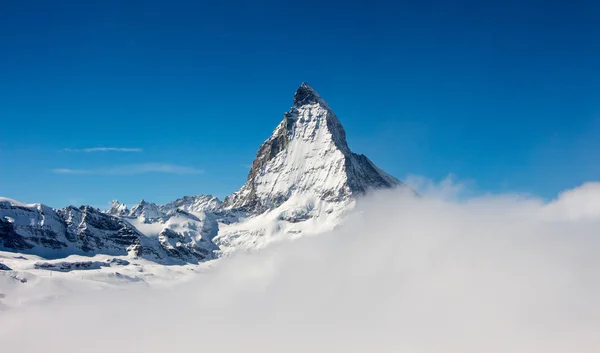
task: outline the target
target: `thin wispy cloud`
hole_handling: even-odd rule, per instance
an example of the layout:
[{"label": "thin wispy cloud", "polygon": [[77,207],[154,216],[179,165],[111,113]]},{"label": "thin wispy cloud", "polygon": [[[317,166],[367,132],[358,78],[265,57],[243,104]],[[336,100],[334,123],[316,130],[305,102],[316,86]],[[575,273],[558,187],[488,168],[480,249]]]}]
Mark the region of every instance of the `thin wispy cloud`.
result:
[{"label": "thin wispy cloud", "polygon": [[141,164],[131,164],[106,167],[102,168],[84,169],[60,168],[53,169],[52,172],[58,174],[86,174],[91,175],[95,174],[108,175],[130,175],[152,173],[159,173],[183,175],[196,174],[200,174],[204,173],[204,170],[192,167],[169,164],[161,163],[145,163]]},{"label": "thin wispy cloud", "polygon": [[92,148],[74,149],[69,148],[65,148],[64,151],[71,152],[84,152],[88,153],[93,152],[141,152],[144,150],[141,148],[130,148],[110,147],[96,147]]}]

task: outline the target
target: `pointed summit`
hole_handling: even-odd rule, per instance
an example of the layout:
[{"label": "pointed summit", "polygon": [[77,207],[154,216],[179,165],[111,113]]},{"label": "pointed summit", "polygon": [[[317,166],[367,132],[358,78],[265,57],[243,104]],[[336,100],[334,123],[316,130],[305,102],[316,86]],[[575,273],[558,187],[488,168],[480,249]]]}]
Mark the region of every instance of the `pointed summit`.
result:
[{"label": "pointed summit", "polygon": [[296,91],[294,97],[294,107],[298,108],[305,105],[318,103],[322,104],[326,106],[326,104],[321,97],[311,86],[304,82],[300,86]]},{"label": "pointed summit", "polygon": [[145,201],[143,198],[138,204],[131,208],[130,212],[127,216],[140,218],[144,220],[144,222],[149,222],[149,221],[161,219],[165,217],[165,215],[159,208],[156,204]]},{"label": "pointed summit", "polygon": [[113,200],[109,209],[104,212],[108,214],[115,216],[124,216],[128,215],[129,211],[126,205],[122,203],[121,203],[117,200]]},{"label": "pointed summit", "polygon": [[224,208],[243,210],[255,214],[278,207],[290,199],[299,196],[330,202],[337,202],[346,200],[353,195],[365,193],[368,189],[389,188],[401,184],[398,180],[377,168],[366,156],[352,153],[347,145],[345,131],[336,116],[319,94],[309,84],[303,83],[294,94],[294,107],[284,114],[284,118],[271,135],[260,147],[251,168],[246,184],[238,191],[226,198],[223,204]]}]

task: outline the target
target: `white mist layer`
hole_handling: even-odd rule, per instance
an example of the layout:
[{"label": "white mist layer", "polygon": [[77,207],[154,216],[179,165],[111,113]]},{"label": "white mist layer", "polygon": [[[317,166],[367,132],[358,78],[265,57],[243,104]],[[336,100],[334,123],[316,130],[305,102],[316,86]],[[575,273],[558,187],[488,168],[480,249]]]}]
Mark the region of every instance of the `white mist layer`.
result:
[{"label": "white mist layer", "polygon": [[561,194],[557,200],[546,204],[538,199],[509,195],[453,200],[456,185],[445,184],[431,188],[421,199],[397,192],[381,192],[361,201],[345,225],[332,233],[274,245],[258,253],[240,255],[220,260],[213,270],[194,281],[165,290],[136,288],[66,297],[54,302],[0,313],[0,347],[7,352],[177,352],[301,352],[512,353],[599,353],[600,346],[600,184],[588,184]]}]

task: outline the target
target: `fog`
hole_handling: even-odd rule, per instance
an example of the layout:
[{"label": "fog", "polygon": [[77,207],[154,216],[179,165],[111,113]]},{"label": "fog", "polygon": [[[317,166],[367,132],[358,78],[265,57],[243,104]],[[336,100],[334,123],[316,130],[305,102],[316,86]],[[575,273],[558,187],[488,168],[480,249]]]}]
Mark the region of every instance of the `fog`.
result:
[{"label": "fog", "polygon": [[184,352],[300,352],[513,353],[600,353],[600,183],[590,183],[561,194],[555,200],[547,202],[535,197],[512,194],[467,197],[469,189],[449,180],[438,184],[424,182],[419,185],[421,197],[412,197],[400,191],[376,193],[360,201],[346,222],[333,232],[274,245],[258,253],[242,254],[220,260],[214,269],[191,282],[164,289],[135,289],[99,292],[93,296],[73,296],[42,305],[0,313],[0,346],[4,352]]}]

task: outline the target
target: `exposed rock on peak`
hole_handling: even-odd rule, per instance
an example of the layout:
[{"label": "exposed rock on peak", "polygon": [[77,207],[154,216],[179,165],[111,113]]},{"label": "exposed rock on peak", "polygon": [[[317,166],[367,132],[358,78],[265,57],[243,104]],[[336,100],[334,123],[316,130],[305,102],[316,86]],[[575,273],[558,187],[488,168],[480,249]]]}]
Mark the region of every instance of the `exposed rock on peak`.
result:
[{"label": "exposed rock on peak", "polygon": [[305,105],[312,104],[321,104],[327,106],[325,102],[317,92],[308,84],[303,82],[300,86],[296,91],[294,95],[294,107],[298,108]]},{"label": "exposed rock on peak", "polygon": [[352,153],[347,145],[345,132],[337,117],[317,92],[304,82],[294,94],[294,106],[284,116],[283,121],[279,124],[270,137],[260,147],[251,168],[246,184],[238,191],[225,199],[223,206],[228,209],[239,209],[247,212],[258,213],[275,208],[295,195],[310,195],[326,201],[337,201],[344,200],[356,193],[364,193],[369,189],[390,188],[401,184],[398,180],[381,171],[365,156]]},{"label": "exposed rock on peak", "polygon": [[129,210],[125,204],[121,203],[117,200],[113,200],[111,204],[111,206],[105,213],[115,216],[125,216],[129,214]]}]

